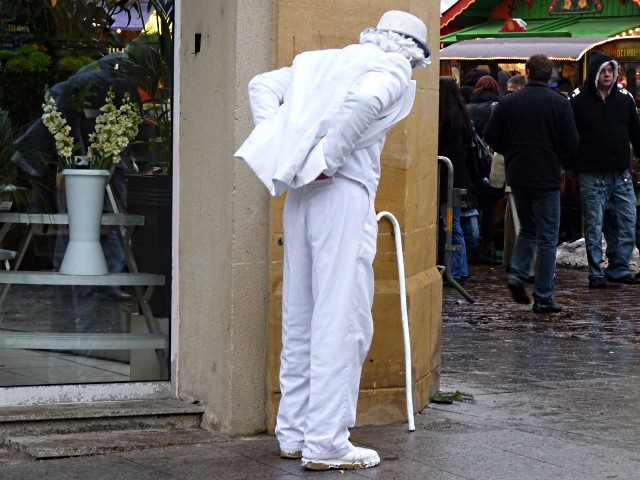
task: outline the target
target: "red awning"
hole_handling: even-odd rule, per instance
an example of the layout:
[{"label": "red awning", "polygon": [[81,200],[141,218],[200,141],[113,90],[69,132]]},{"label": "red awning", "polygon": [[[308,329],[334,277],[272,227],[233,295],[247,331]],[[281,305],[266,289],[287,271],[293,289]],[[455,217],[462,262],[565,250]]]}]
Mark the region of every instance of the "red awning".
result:
[{"label": "red awning", "polygon": [[459,15],[470,5],[477,0],[459,0],[441,15],[440,20],[440,29],[447,26],[451,21]]}]

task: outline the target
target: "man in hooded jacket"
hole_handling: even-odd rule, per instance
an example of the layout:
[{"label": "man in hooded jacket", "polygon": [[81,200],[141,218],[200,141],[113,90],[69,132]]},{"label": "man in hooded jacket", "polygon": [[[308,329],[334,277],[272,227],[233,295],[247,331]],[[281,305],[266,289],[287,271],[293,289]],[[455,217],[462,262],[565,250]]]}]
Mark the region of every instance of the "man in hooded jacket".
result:
[{"label": "man in hooded jacket", "polygon": [[298,55],[291,66],[258,75],[249,84],[250,103],[256,127],[234,156],[248,163],[273,196],[288,190],[284,211],[285,244],[283,277],[282,342],[280,381],[281,395],[276,424],[276,434],[283,458],[302,458],[302,467],[313,470],[368,468],[378,465],[381,460],[374,450],[353,446],[349,441],[349,428],[354,425],[361,369],[372,339],[373,263],[376,248],[377,226],[374,201],[380,174],[380,157],[387,131],[410,112],[415,93],[415,82],[411,80],[412,66],[426,66],[430,57],[426,42],[427,28],[421,20],[407,12],[389,11],[382,16],[377,27],[363,30],[359,43],[340,49],[306,52]]},{"label": "man in hooded jacket", "polygon": [[[589,269],[589,288],[606,288],[608,282],[631,284],[640,283],[629,271],[629,262],[635,245],[636,201],[630,170],[631,156],[630,144],[636,154],[640,154],[640,122],[633,97],[626,90],[617,88],[618,64],[611,57],[596,51],[592,53],[589,61],[587,76],[584,84],[572,92],[569,99],[573,110],[580,138],[580,145],[573,158],[573,166],[578,175],[584,222],[584,232]],[[608,206],[617,233],[606,241],[613,244],[607,249],[608,267],[602,271],[602,234],[604,211]]]}]

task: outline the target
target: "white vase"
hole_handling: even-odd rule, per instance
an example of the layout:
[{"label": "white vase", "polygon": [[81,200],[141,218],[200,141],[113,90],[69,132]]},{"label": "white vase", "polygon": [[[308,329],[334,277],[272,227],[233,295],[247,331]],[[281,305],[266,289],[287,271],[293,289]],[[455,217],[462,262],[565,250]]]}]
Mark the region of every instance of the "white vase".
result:
[{"label": "white vase", "polygon": [[64,169],[63,173],[65,181],[66,200],[69,220],[69,242],[60,269],[60,273],[72,275],[106,275],[108,270],[100,239],[101,219],[103,211],[104,198],[107,180],[110,173],[106,170]]}]

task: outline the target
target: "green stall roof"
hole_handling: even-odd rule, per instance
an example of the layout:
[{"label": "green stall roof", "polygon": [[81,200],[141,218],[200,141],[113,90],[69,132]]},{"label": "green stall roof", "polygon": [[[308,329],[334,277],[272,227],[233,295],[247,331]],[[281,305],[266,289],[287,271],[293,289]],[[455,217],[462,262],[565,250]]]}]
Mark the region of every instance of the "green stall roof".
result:
[{"label": "green stall roof", "polygon": [[[575,37],[612,37],[619,34],[640,27],[640,17],[627,17],[625,18],[606,19],[606,20],[591,18],[584,18],[574,24],[567,27],[567,30]],[[635,35],[639,34],[636,31]]]}]

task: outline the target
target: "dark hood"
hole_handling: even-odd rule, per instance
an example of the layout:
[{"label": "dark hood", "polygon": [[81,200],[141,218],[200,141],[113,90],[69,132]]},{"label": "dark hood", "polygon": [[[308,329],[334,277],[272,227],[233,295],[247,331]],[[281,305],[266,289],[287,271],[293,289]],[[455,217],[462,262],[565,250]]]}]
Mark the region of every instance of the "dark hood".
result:
[{"label": "dark hood", "polygon": [[588,66],[587,76],[583,87],[589,91],[597,92],[597,80],[601,70],[609,63],[612,65],[614,70],[613,75],[614,80],[609,93],[616,87],[619,67],[617,62],[611,57],[598,51],[591,52],[591,54]]},{"label": "dark hood", "polygon": [[489,75],[488,71],[481,68],[475,68],[467,72],[465,76],[463,85],[468,86],[475,87],[476,83],[481,77]]}]

